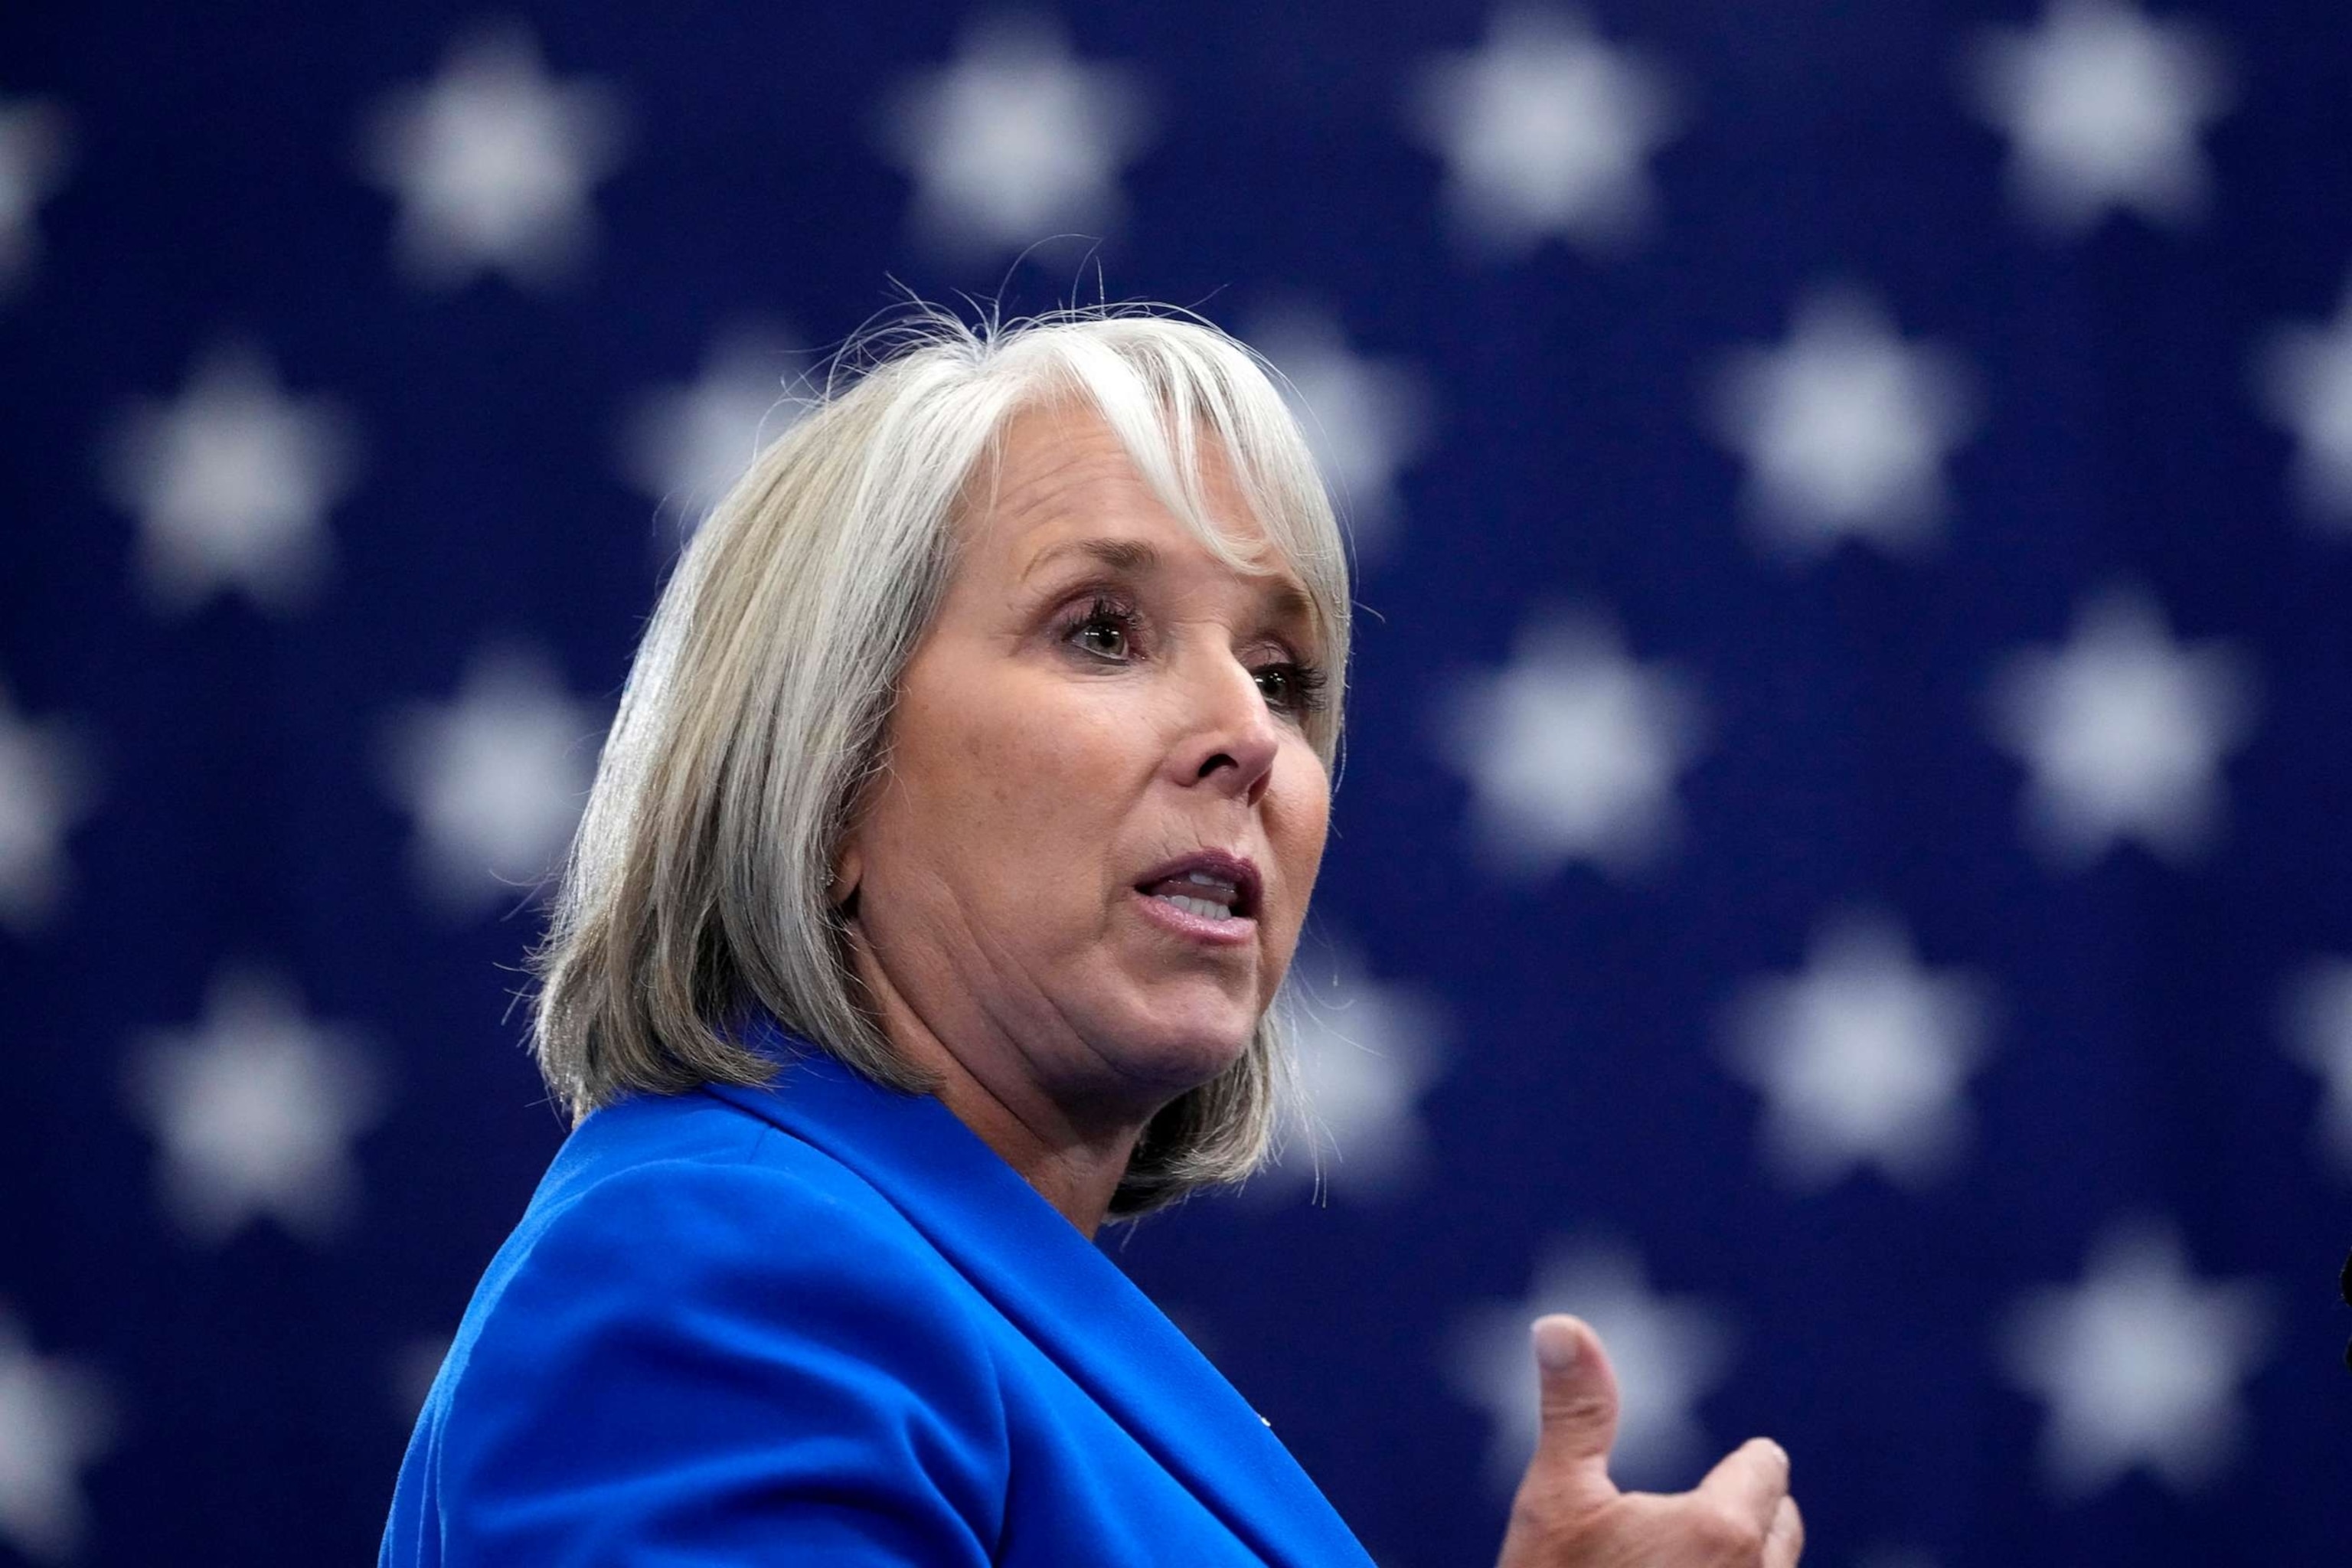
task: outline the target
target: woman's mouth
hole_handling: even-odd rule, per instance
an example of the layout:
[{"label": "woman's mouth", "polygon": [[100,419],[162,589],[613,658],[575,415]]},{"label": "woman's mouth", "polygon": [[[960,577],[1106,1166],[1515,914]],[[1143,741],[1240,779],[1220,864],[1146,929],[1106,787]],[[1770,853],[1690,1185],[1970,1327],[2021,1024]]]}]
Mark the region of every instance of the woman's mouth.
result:
[{"label": "woman's mouth", "polygon": [[1165,877],[1139,889],[1207,920],[1219,921],[1239,917],[1244,899],[1241,879],[1214,870],[1194,868],[1174,876]]},{"label": "woman's mouth", "polygon": [[1215,945],[1242,945],[1255,937],[1262,884],[1255,864],[1244,857],[1206,848],[1162,864],[1134,886],[1147,914],[1164,929],[1196,941]]}]

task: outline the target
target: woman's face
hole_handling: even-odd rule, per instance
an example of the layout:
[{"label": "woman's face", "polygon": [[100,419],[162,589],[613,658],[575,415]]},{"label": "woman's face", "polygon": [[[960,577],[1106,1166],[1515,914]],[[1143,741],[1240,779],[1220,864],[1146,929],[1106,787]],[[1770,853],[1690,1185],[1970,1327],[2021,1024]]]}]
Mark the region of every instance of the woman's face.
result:
[{"label": "woman's face", "polygon": [[[1319,863],[1328,815],[1329,780],[1302,726],[1322,659],[1298,581],[1286,569],[1257,576],[1225,566],[1151,495],[1107,426],[1090,410],[1050,406],[1018,415],[1008,426],[997,483],[961,521],[960,560],[943,604],[906,672],[888,731],[889,766],[845,846],[840,873],[857,889],[857,966],[898,1034],[910,1022],[1007,1105],[1043,1096],[1076,1120],[1139,1121],[1240,1057],[1289,964]],[[1205,471],[1213,515],[1237,542],[1263,544],[1218,453]],[[1202,876],[1177,905],[1160,874],[1190,858]]]}]

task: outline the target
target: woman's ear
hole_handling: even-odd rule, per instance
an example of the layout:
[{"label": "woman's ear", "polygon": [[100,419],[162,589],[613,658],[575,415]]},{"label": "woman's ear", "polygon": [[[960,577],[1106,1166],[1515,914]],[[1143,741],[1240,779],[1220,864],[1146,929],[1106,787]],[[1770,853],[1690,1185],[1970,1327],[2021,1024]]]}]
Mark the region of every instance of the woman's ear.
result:
[{"label": "woman's ear", "polygon": [[862,850],[854,838],[846,838],[836,851],[825,890],[826,901],[846,918],[854,918],[856,912],[857,894],[862,874]]}]

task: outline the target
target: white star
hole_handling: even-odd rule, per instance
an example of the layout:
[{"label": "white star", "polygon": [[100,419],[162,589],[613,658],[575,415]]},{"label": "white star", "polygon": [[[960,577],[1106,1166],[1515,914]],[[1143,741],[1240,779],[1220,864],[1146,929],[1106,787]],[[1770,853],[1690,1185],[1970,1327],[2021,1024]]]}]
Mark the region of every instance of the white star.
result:
[{"label": "white star", "polygon": [[112,1404],[100,1379],[80,1362],[61,1356],[35,1356],[19,1325],[0,1307],[0,1536],[28,1558],[61,1560],[75,1554],[88,1529],[88,1510],[79,1487],[78,1472],[110,1447],[115,1424]]},{"label": "white star", "polygon": [[0,103],[0,295],[5,295],[33,268],[40,250],[40,235],[35,220],[38,205],[61,184],[70,156],[70,124],[63,109],[44,100],[17,100]]},{"label": "white star", "polygon": [[259,607],[282,612],[299,608],[311,598],[331,557],[324,516],[351,488],[358,467],[358,442],[351,421],[332,399],[284,396],[268,358],[249,347],[228,344],[200,361],[176,404],[138,398],[121,416],[107,445],[107,475],[113,500],[140,521],[139,564],[149,598],[162,610],[184,613],[221,589],[240,589]]},{"label": "white star", "polygon": [[709,352],[695,383],[658,386],[641,395],[626,421],[621,441],[623,466],[630,481],[677,518],[680,536],[690,534],[708,510],[748,468],[756,454],[792,427],[807,405],[785,389],[795,377],[792,347],[781,334],[746,327],[725,334]]},{"label": "white star", "polygon": [[2115,0],[2054,0],[2036,30],[1991,29],[1982,36],[1969,58],[1968,82],[1979,112],[2012,140],[2010,184],[2031,216],[2062,237],[2087,230],[2108,208],[2133,208],[2152,221],[2178,226],[2201,215],[2211,180],[2197,140],[2200,129],[2228,109],[2232,93],[2221,53],[2193,22],[2157,22]]},{"label": "white star", "polygon": [[554,868],[571,839],[591,783],[607,716],[594,706],[572,700],[547,659],[530,650],[507,647],[477,658],[457,699],[447,704],[414,703],[392,721],[386,783],[390,794],[417,819],[413,858],[423,887],[451,912],[462,916],[538,883]]},{"label": "white star", "polygon": [[1150,118],[1147,95],[1128,68],[1078,63],[1054,26],[1034,16],[1011,16],[983,20],[967,31],[956,63],[942,69],[915,73],[887,98],[877,134],[884,152],[916,181],[909,223],[943,250],[969,255],[1027,246],[1063,229],[1104,234],[1118,219],[1123,204],[1117,172],[1147,143]]},{"label": "white star", "polygon": [[1639,664],[1626,657],[1615,631],[1596,620],[1575,617],[1532,624],[1507,669],[1465,679],[1441,712],[1438,727],[1443,755],[1473,784],[1473,831],[1492,868],[1507,876],[1538,876],[1580,858],[1618,875],[1633,872],[1662,856],[1680,832],[1675,779],[1698,754],[1705,711],[1686,679],[1665,666]]},{"label": "white star", "polygon": [[1528,1297],[1517,1304],[1487,1303],[1465,1312],[1454,1335],[1450,1370],[1456,1391],[1486,1411],[1493,1424],[1487,1455],[1488,1478],[1501,1492],[1515,1489],[1533,1449],[1538,1417],[1538,1384],[1529,1343],[1529,1324],[1551,1311],[1573,1313],[1591,1325],[1602,1341],[1621,1387],[1621,1419],[1610,1471],[1621,1483],[1639,1486],[1668,1483],[1706,1447],[1694,1407],[1728,1372],[1733,1334],[1724,1313],[1692,1298],[1668,1298],[1651,1293],[1640,1258],[1617,1247],[1575,1249],[1556,1246],[1547,1253]]},{"label": "white star", "polygon": [[1409,104],[1409,115],[1423,138],[1449,166],[1444,196],[1462,237],[1477,248],[1506,256],[1523,253],[1555,234],[1596,253],[1620,250],[1644,227],[1655,205],[1646,160],[1680,128],[1681,117],[1664,75],[1634,49],[1610,47],[1580,12],[1513,6],[1496,14],[1483,49],[1436,56],[1423,68]]},{"label": "white star", "polygon": [[1768,546],[1800,559],[1818,556],[1850,536],[1900,553],[1936,542],[1948,501],[1941,464],[1975,425],[1969,380],[1958,356],[1935,343],[1905,342],[1875,303],[1852,291],[1823,290],[1799,307],[1788,342],[1778,350],[1748,345],[1727,353],[1713,379],[1708,412],[1718,436],[1748,461],[1746,496]]},{"label": "white star", "polygon": [[1403,512],[1395,479],[1429,445],[1431,399],[1424,378],[1404,360],[1359,355],[1351,351],[1338,323],[1326,312],[1293,306],[1270,314],[1254,325],[1249,340],[1283,372],[1286,395],[1298,415],[1323,474],[1340,498],[1359,556],[1378,555],[1392,542]]},{"label": "white star", "polygon": [[494,269],[524,287],[551,283],[576,270],[593,240],[593,186],[618,166],[625,121],[618,93],[602,81],[577,79],[558,84],[545,74],[531,34],[515,24],[469,33],[452,44],[436,80],[387,92],[371,117],[364,142],[367,171],[403,204],[395,243],[409,275],[427,285],[453,286]]},{"label": "white star", "polygon": [[132,1104],[163,1146],[159,1177],[165,1205],[190,1237],[210,1245],[226,1241],[252,1219],[272,1216],[286,1229],[314,1242],[327,1240],[346,1222],[358,1201],[359,1176],[348,1145],[379,1118],[383,1098],[378,1071],[348,1032],[307,1022],[290,988],[268,974],[231,969],[215,981],[202,1022],[191,1032],[157,1035],[136,1056],[127,1080]]},{"label": "white star", "polygon": [[2271,1319],[2265,1289],[2252,1279],[2201,1285],[2190,1277],[2179,1240],[2168,1226],[2134,1222],[2112,1227],[2095,1247],[2080,1287],[2038,1289],[2026,1293],[2009,1317],[2000,1338],[2000,1361],[2011,1378],[2050,1407],[2040,1452],[2046,1482],[2056,1496],[2074,1500],[2100,1490],[2137,1465],[2145,1465],[2177,1490],[2191,1489],[2226,1467],[2245,1421],[2238,1387],[2264,1358]]},{"label": "white star", "polygon": [[1288,992],[1303,1095],[1302,1117],[1286,1127],[1284,1157],[1245,1190],[1252,1195],[1287,1196],[1310,1181],[1349,1196],[1388,1198],[1406,1187],[1427,1162],[1427,1135],[1415,1110],[1418,1100],[1443,1069],[1446,1027],[1435,1000],[1413,988],[1372,981],[1351,948],[1328,941],[1319,952],[1295,959]]},{"label": "white star", "polygon": [[2343,526],[2352,525],[2352,289],[2348,289],[2334,321],[2324,326],[2294,324],[2275,329],[2256,353],[2254,365],[2257,393],[2267,410],[2294,434],[2297,446],[2291,481],[2308,515]]},{"label": "white star", "polygon": [[2336,959],[2314,963],[2290,981],[2285,994],[2282,1016],[2291,1054],[2325,1080],[2326,1097],[2322,1114],[2321,1138],[2339,1163],[2352,1172],[2352,960]]},{"label": "white star", "polygon": [[54,720],[35,724],[17,718],[5,689],[0,687],[0,922],[24,933],[37,928],[53,909],[66,886],[62,840],[69,826],[89,813],[91,802],[90,771],[82,747],[67,726]]},{"label": "white star", "polygon": [[1733,1072],[1760,1090],[1767,1100],[1762,1135],[1766,1159],[1788,1184],[1803,1191],[1828,1187],[1858,1165],[1874,1164],[1895,1182],[1916,1187],[1949,1173],[1962,1152],[1970,1129],[1960,1090],[1986,1051],[1989,1009],[1985,985],[1965,973],[1928,972],[1916,962],[1902,929],[1884,914],[1864,912],[1827,925],[1815,938],[1809,966],[1802,975],[1752,981],[1732,1010],[1728,1057]]},{"label": "white star", "polygon": [[2114,588],[2084,604],[2071,643],[2062,651],[2032,650],[2011,656],[1997,674],[1991,692],[1995,738],[2024,761],[2032,773],[2024,802],[2029,832],[2054,865],[2078,868],[2128,837],[2177,861],[2199,853],[2217,830],[2223,806],[2221,759],[2248,738],[2253,720],[2255,682],[2249,663],[2231,644],[2215,642],[2185,648],[2170,640],[2160,608],[2140,591]]}]

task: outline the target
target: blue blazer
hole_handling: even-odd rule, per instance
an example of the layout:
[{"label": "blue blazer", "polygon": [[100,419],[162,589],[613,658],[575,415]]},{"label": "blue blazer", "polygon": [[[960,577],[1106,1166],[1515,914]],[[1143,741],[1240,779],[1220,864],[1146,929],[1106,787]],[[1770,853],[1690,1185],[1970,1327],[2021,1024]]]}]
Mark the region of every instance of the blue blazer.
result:
[{"label": "blue blazer", "polygon": [[709,1568],[720,1564],[1356,1564],[1370,1560],[1267,1426],[1127,1277],[939,1101],[879,1089],[818,1054],[793,1061],[770,1090],[721,1087],[629,1100],[589,1116],[569,1139],[476,1291],[407,1447],[380,1554],[382,1568],[614,1564]]}]

